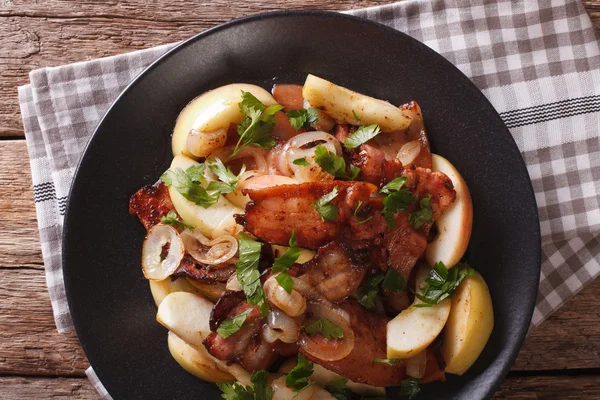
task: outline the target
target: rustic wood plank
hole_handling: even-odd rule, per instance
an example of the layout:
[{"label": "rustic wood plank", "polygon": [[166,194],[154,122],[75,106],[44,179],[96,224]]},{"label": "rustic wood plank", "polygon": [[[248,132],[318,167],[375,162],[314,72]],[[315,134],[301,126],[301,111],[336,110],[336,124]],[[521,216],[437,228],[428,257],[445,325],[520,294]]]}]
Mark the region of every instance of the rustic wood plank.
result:
[{"label": "rustic wood plank", "polygon": [[43,271],[31,269],[21,269],[9,268],[0,270],[0,375],[75,375],[82,376],[88,364],[75,333],[58,334],[54,323]]},{"label": "rustic wood plank", "polygon": [[51,378],[29,377],[0,377],[0,398],[8,400],[17,399],[31,399],[80,400],[98,400],[100,397],[91,384],[86,378]]},{"label": "rustic wood plank", "polygon": [[[54,0],[36,3],[22,0],[0,0],[0,76],[4,78],[0,82],[0,136],[24,136],[18,106],[16,87],[28,83],[28,75],[31,70],[45,66],[53,66],[96,58],[178,41],[223,22],[246,15],[281,9],[307,9],[346,10],[390,3],[394,0],[333,0],[326,2],[318,0],[304,0],[300,2],[288,2],[284,0],[266,1],[237,1],[219,0],[197,4],[182,1],[176,2],[149,2],[142,0],[122,2],[113,0],[78,2],[76,8],[69,2]],[[596,0],[586,0],[585,4],[596,27],[600,27],[600,2]]]},{"label": "rustic wood plank", "polygon": [[0,141],[0,267],[23,267],[42,268],[42,258],[33,199],[31,177],[29,162],[25,141],[19,140],[15,141]]},{"label": "rustic wood plank", "polygon": [[[600,376],[596,375],[586,376],[559,376],[527,377],[523,378],[509,377],[494,396],[495,400],[507,399],[520,400],[534,399],[555,400],[567,400],[596,399],[600,398]],[[28,399],[39,398],[89,400],[99,400],[99,396],[86,378],[61,378],[19,377],[0,377],[0,399]]]}]

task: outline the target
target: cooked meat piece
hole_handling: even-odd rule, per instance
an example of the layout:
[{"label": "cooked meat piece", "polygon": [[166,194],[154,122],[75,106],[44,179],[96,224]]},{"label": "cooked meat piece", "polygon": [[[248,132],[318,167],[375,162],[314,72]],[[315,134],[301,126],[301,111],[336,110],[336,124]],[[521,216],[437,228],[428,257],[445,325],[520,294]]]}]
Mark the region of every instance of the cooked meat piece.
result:
[{"label": "cooked meat piece", "polygon": [[340,360],[331,362],[321,360],[304,353],[306,357],[328,369],[350,380],[375,386],[397,386],[405,376],[405,366],[401,363],[390,365],[372,362],[376,359],[387,359],[386,342],[386,328],[389,318],[368,312],[360,304],[353,300],[348,300],[340,304],[349,313],[351,326],[354,332],[355,340],[354,348],[349,355]]},{"label": "cooked meat piece", "polygon": [[349,296],[357,289],[365,275],[367,268],[353,261],[348,252],[334,242],[332,242],[318,249],[317,255],[311,260],[304,264],[295,268],[293,272],[325,296],[330,301],[337,303],[345,299]]},{"label": "cooked meat piece", "polygon": [[380,134],[360,147],[353,158],[353,164],[361,168],[361,174],[359,177],[364,180],[379,186],[383,183],[383,177],[382,166],[385,161],[392,161],[396,159],[398,153],[403,145],[412,141],[418,140],[420,145],[420,152],[411,164],[415,166],[425,168],[431,168],[432,163],[429,143],[424,126],[420,108],[417,103],[413,101],[400,107],[409,118],[413,119],[407,130]]},{"label": "cooked meat piece", "polygon": [[223,265],[218,268],[214,266],[201,264],[187,253],[186,253],[177,269],[173,274],[174,277],[188,277],[204,283],[215,283],[219,282],[223,283],[227,281],[231,275],[235,272],[235,265]]},{"label": "cooked meat piece", "polygon": [[129,206],[129,212],[137,216],[147,230],[161,221],[162,217],[167,215],[169,211],[175,210],[169,195],[168,188],[163,182],[159,181],[154,185],[147,185],[138,190],[130,199]]},{"label": "cooked meat piece", "polygon": [[[270,243],[282,245],[287,245],[293,229],[300,247],[316,249],[332,241],[338,240],[342,237],[353,238],[371,237],[385,230],[378,215],[368,222],[361,225],[355,223],[353,214],[360,200],[364,204],[369,205],[370,196],[377,191],[376,187],[370,184],[362,182],[351,182],[336,181],[332,182],[313,182],[296,185],[284,185],[255,190],[245,190],[244,193],[250,195],[251,201],[246,206],[246,215],[238,217],[238,222],[244,225],[247,230],[256,236]],[[335,221],[323,220],[312,203],[330,192],[337,187],[340,194],[329,203],[338,208],[338,215]],[[371,232],[365,235],[359,231]],[[370,231],[375,229],[376,233]]]},{"label": "cooked meat piece", "polygon": [[304,99],[302,93],[303,87],[302,85],[288,84],[276,84],[273,88],[273,96],[277,102],[279,104],[283,106],[288,110],[296,110],[304,108]]},{"label": "cooked meat piece", "polygon": [[402,275],[405,281],[407,281],[414,266],[424,252],[427,245],[427,236],[421,231],[415,231],[409,223],[407,213],[397,213],[395,217],[396,229],[390,230],[384,234],[383,246],[387,251],[388,255],[386,265]]}]

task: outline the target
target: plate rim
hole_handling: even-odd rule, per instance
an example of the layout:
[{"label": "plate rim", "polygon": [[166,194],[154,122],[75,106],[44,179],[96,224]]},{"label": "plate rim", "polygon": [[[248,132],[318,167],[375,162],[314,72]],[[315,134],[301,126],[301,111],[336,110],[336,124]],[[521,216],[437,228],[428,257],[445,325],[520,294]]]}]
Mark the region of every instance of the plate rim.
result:
[{"label": "plate rim", "polygon": [[[539,290],[539,277],[541,273],[541,230],[539,220],[539,211],[532,182],[526,164],[514,138],[495,108],[479,88],[459,69],[443,56],[412,36],[379,22],[365,18],[341,12],[318,10],[278,10],[256,13],[228,21],[202,31],[176,44],[141,71],[119,94],[107,109],[84,146],[81,157],[78,161],[68,193],[68,199],[63,220],[63,230],[61,236],[61,266],[68,308],[78,340],[92,368],[94,363],[95,356],[90,357],[91,350],[81,339],[81,327],[77,320],[77,311],[73,312],[74,301],[69,288],[72,284],[69,274],[64,272],[69,270],[67,259],[69,227],[72,216],[71,210],[76,207],[72,202],[72,193],[75,187],[79,185],[81,168],[89,150],[108,116],[123,98],[150,72],[167,59],[171,57],[182,49],[200,40],[231,27],[266,19],[287,18],[293,18],[299,16],[311,16],[347,20],[366,25],[370,25],[389,34],[398,36],[413,42],[424,51],[446,64],[446,68],[451,68],[458,72],[463,84],[468,85],[475,89],[480,101],[486,103],[498,121],[502,125],[512,144],[519,154],[519,168],[527,174],[529,184],[526,189],[529,193],[529,199],[535,207],[535,219],[537,223],[532,228],[532,233],[537,239],[538,244],[535,254],[536,264],[529,267],[538,277],[536,287],[525,298],[527,306],[523,308],[523,312],[531,319],[535,310],[536,300]],[[485,398],[492,396],[504,381],[519,353],[531,324],[527,326],[520,326],[517,332],[519,336],[515,348],[509,351],[508,360],[501,368],[497,379],[486,389]],[[95,371],[101,383],[100,375]]]}]

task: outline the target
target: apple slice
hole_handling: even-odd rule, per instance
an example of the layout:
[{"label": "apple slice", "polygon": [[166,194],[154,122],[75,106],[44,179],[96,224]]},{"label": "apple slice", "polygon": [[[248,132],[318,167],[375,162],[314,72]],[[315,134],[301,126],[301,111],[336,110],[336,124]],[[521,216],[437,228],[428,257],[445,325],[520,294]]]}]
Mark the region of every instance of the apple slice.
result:
[{"label": "apple slice", "polygon": [[377,124],[383,132],[397,131],[406,129],[411,124],[411,119],[404,114],[401,109],[385,101],[361,94],[335,84],[319,77],[309,74],[304,84],[302,93],[305,100],[313,107],[321,108],[329,115],[335,119],[352,125],[364,125]]},{"label": "apple slice", "polygon": [[[402,358],[409,358],[419,353],[428,347],[440,333],[444,327],[448,318],[451,307],[451,299],[447,298],[430,307],[413,307],[423,302],[416,298],[411,306],[403,311],[387,324],[387,357],[391,359]],[[416,288],[420,289],[425,286],[425,280],[430,270],[427,266],[421,265],[417,271],[416,276]]]},{"label": "apple slice", "polygon": [[235,378],[230,374],[222,370],[218,367],[214,357],[209,354],[207,350],[203,347],[196,348],[191,346],[172,332],[168,333],[168,345],[170,353],[180,366],[189,373],[205,381],[217,383],[224,382],[234,382]]},{"label": "apple slice", "polygon": [[189,344],[197,348],[203,346],[202,342],[210,333],[209,322],[213,304],[199,295],[185,292],[175,292],[168,295],[160,304],[157,315],[157,321],[175,334]]},{"label": "apple slice", "polygon": [[[188,137],[192,129],[198,132],[211,133],[224,131],[224,135],[217,135],[220,139],[225,138],[230,124],[239,124],[245,116],[240,112],[238,104],[241,100],[241,91],[250,92],[266,106],[278,104],[269,92],[259,86],[248,84],[230,84],[207,92],[194,99],[185,107],[178,117],[175,126],[172,139],[172,150],[174,156],[181,155],[194,158],[187,146]],[[223,145],[225,141],[214,144]]]},{"label": "apple slice", "polygon": [[151,292],[157,308],[163,300],[171,293],[176,292],[187,292],[197,294],[201,294],[195,287],[190,284],[186,278],[179,278],[173,281],[169,278],[159,281],[149,281],[150,287]]},{"label": "apple slice", "polygon": [[461,375],[470,368],[483,350],[490,336],[494,326],[494,318],[492,301],[488,287],[482,276],[478,272],[462,281],[453,294],[451,310],[443,335],[443,343],[441,351],[446,363],[446,372],[454,374]]},{"label": "apple slice", "polygon": [[[177,212],[185,222],[192,225],[208,238],[215,238],[222,235],[233,235],[237,233],[238,227],[233,215],[243,213],[243,210],[235,206],[222,196],[216,203],[207,208],[202,207],[188,200],[179,193],[172,185],[169,189],[170,197]],[[176,156],[172,161],[170,169],[180,168],[184,170],[194,165],[199,165],[199,163],[191,159],[184,156]],[[207,185],[210,180],[208,177],[202,184]]]},{"label": "apple slice", "polygon": [[473,214],[473,208],[470,193],[465,181],[453,165],[446,159],[436,154],[432,154],[432,170],[443,172],[452,180],[456,194],[456,200],[443,214],[436,222],[438,233],[431,243],[429,243],[425,251],[425,257],[428,264],[432,267],[441,260],[446,266],[449,269],[458,263],[463,256],[467,248],[470,238],[472,228]]}]

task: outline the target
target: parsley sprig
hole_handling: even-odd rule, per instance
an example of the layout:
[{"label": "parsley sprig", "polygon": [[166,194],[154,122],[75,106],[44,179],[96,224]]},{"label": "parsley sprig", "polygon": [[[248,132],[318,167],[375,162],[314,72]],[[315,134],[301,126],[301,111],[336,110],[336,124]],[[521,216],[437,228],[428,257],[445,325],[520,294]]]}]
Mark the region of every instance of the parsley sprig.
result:
[{"label": "parsley sprig", "polygon": [[304,128],[305,129],[309,129],[310,125],[318,121],[318,117],[319,109],[310,107],[312,108],[304,109],[292,110],[287,113],[287,116],[291,125],[297,130]]},{"label": "parsley sprig", "polygon": [[288,294],[292,293],[294,282],[287,272],[290,266],[296,262],[300,254],[300,250],[297,245],[295,232],[293,229],[289,242],[289,247],[284,254],[276,259],[272,268],[273,273],[279,273],[275,278]]},{"label": "parsley sprig", "polygon": [[314,364],[306,359],[304,355],[298,352],[298,360],[296,365],[286,376],[286,386],[291,388],[298,393],[312,385],[308,379],[313,374],[313,370]]},{"label": "parsley sprig", "polygon": [[406,284],[404,278],[397,272],[389,267],[385,273],[380,271],[374,272],[369,272],[363,279],[358,289],[354,294],[353,297],[359,301],[359,303],[369,310],[372,311],[376,310],[379,299],[379,286],[392,292],[400,292],[406,290]]},{"label": "parsley sprig", "polygon": [[324,171],[337,178],[348,180],[355,180],[361,169],[353,165],[350,165],[350,175],[347,174],[346,167],[347,167],[345,159],[328,150],[324,145],[317,145],[315,149],[315,161]]},{"label": "parsley sprig", "polygon": [[219,190],[207,190],[200,184],[204,177],[204,164],[190,166],[185,171],[181,168],[170,169],[165,172],[160,178],[167,186],[171,186],[177,190],[184,198],[204,208],[208,208],[219,200],[221,194]]},{"label": "parsley sprig", "polygon": [[217,329],[217,333],[223,338],[225,339],[229,337],[237,332],[243,327],[245,322],[247,318],[254,309],[251,308],[237,315],[230,319],[223,321]]},{"label": "parsley sprig", "polygon": [[246,170],[246,166],[243,165],[238,175],[234,174],[228,166],[227,168],[219,158],[209,159],[205,162],[210,171],[218,177],[219,181],[213,181],[209,183],[207,190],[218,190],[222,194],[232,193],[235,189],[238,182],[241,176]]},{"label": "parsley sprig", "polygon": [[393,216],[399,211],[405,211],[410,204],[414,203],[417,199],[407,188],[403,187],[407,180],[407,178],[403,176],[396,178],[384,186],[379,192],[387,195],[382,201],[384,207],[382,213],[388,225],[393,228],[397,227]]},{"label": "parsley sprig", "polygon": [[431,199],[431,194],[429,196],[420,200],[419,203],[420,208],[410,214],[409,218],[409,222],[414,229],[418,229],[422,227],[426,223],[432,222],[433,217],[433,213],[430,201]]},{"label": "parsley sprig", "polygon": [[234,156],[243,148],[247,146],[254,146],[269,150],[274,147],[276,143],[274,139],[270,134],[276,122],[275,114],[284,108],[278,104],[267,107],[251,93],[242,91],[242,100],[239,104],[240,112],[246,116],[237,127],[237,132],[240,137],[230,157]]},{"label": "parsley sprig", "polygon": [[344,141],[345,146],[350,149],[354,149],[372,139],[379,134],[381,130],[379,126],[375,124],[371,124],[373,125],[361,126]]},{"label": "parsley sprig", "polygon": [[339,339],[343,338],[344,334],[343,329],[329,320],[325,318],[321,318],[316,321],[310,325],[304,326],[304,330],[308,335],[313,336],[319,333],[327,339],[333,339],[331,338]]},{"label": "parsley sprig", "polygon": [[402,381],[400,385],[399,394],[402,396],[407,396],[409,400],[412,399],[421,391],[418,379],[414,378],[407,378]]},{"label": "parsley sprig", "polygon": [[269,309],[264,291],[261,285],[260,276],[260,272],[258,268],[261,252],[262,243],[255,241],[242,232],[240,233],[239,248],[238,252],[239,256],[239,260],[236,264],[236,272],[238,280],[246,296],[248,303],[252,305],[258,305],[263,316],[267,315]]},{"label": "parsley sprig", "polygon": [[337,197],[338,193],[338,188],[334,186],[334,189],[317,200],[313,201],[310,206],[314,206],[317,210],[321,217],[322,221],[328,220],[335,221],[338,215],[338,208],[330,203],[333,199]]},{"label": "parsley sprig", "polygon": [[251,382],[253,386],[245,386],[238,382],[232,384],[226,383],[217,383],[218,388],[222,391],[221,397],[226,400],[272,400],[274,393],[273,388],[268,383],[268,372],[263,370],[252,373]]},{"label": "parsley sprig", "polygon": [[363,203],[360,199],[359,201],[356,208],[355,209],[353,215],[355,221],[360,225],[361,225],[371,220],[373,217],[372,215],[367,218],[363,220],[361,220],[357,217],[357,213],[358,213],[360,208],[362,207]]},{"label": "parsley sprig", "polygon": [[167,215],[162,217],[161,219],[161,223],[166,224],[182,229],[188,229],[193,230],[194,228],[193,226],[186,223],[178,218],[177,213],[171,210],[172,211],[169,211]]},{"label": "parsley sprig", "polygon": [[329,383],[325,388],[336,400],[386,400],[386,397],[368,397],[361,395],[352,392],[350,388],[346,386],[348,380],[345,378],[340,378]]},{"label": "parsley sprig", "polygon": [[415,297],[422,301],[422,303],[413,305],[418,308],[425,307],[430,307],[451,296],[452,294],[464,279],[474,274],[474,269],[465,263],[460,263],[448,270],[443,262],[439,261],[429,273],[425,280],[426,285],[419,290],[420,293],[415,293]]},{"label": "parsley sprig", "polygon": [[310,163],[305,159],[307,158],[303,157],[301,158],[295,159],[293,162],[294,165],[305,166],[310,166]]}]

